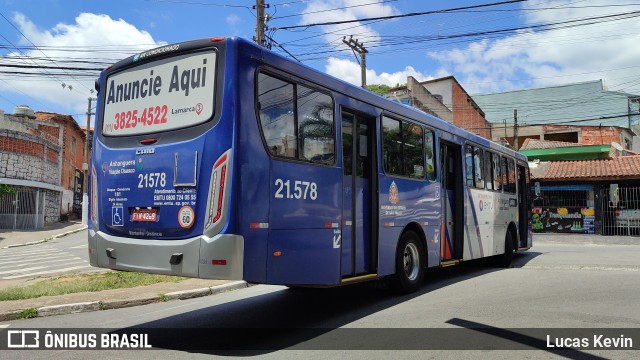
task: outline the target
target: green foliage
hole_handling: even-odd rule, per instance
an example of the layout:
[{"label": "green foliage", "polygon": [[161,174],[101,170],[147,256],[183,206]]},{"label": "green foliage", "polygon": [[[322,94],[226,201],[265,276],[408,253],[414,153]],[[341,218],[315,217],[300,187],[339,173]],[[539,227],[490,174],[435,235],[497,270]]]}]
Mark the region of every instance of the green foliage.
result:
[{"label": "green foliage", "polygon": [[119,271],[108,272],[95,274],[84,274],[66,275],[47,279],[30,285],[24,286],[11,287],[0,290],[0,301],[17,300],[35,298],[43,296],[52,296],[82,292],[91,292],[114,289],[126,288],[149,285],[164,282],[177,282],[187,279],[182,277]]},{"label": "green foliage", "polygon": [[392,87],[382,84],[374,84],[370,85],[367,85],[366,88],[367,89],[378,94],[382,94],[389,91],[391,88]]},{"label": "green foliage", "polygon": [[21,319],[27,319],[34,318],[38,317],[38,312],[36,308],[29,308],[23,310],[18,314],[18,318]]},{"label": "green foliage", "polygon": [[15,190],[11,185],[4,184],[0,184],[0,197],[1,195],[10,194],[15,194],[16,191]]}]

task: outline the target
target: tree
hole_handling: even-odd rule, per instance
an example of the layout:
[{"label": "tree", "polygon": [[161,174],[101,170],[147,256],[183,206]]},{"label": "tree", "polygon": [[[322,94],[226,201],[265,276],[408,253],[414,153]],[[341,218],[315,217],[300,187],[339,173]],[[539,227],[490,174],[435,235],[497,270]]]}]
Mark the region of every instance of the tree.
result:
[{"label": "tree", "polygon": [[383,84],[374,84],[370,85],[367,85],[366,88],[367,89],[371,91],[381,95],[387,92],[391,89],[391,87]]},{"label": "tree", "polygon": [[0,184],[0,196],[7,194],[13,194],[15,193],[15,189],[10,185],[4,184]]}]

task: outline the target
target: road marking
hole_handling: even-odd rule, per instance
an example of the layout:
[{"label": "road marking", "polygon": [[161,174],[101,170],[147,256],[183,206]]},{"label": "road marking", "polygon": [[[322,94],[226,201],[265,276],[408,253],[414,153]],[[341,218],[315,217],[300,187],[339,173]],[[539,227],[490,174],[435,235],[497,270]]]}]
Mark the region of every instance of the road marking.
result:
[{"label": "road marking", "polygon": [[88,245],[84,244],[86,245],[82,245],[71,247],[67,248],[69,249],[75,249],[84,248],[88,248]]},{"label": "road marking", "polygon": [[46,266],[37,266],[39,267],[34,267],[21,269],[17,269],[5,271],[1,271],[0,274],[8,274],[20,273],[33,270],[37,270],[47,268]]},{"label": "road marking", "polygon": [[47,271],[43,271],[22,275],[18,275],[5,277],[1,278],[6,280],[20,278],[38,275],[41,275],[54,273],[58,273],[86,268],[91,268],[91,266],[75,266],[77,267],[72,267]]},{"label": "road marking", "polygon": [[76,257],[72,254],[65,253],[62,253],[58,254],[53,254],[46,256],[30,257],[27,259],[23,260],[19,260],[3,259],[2,261],[5,263],[9,263],[16,264],[36,262],[49,260],[50,259],[63,259],[70,260]]},{"label": "road marking", "polygon": [[[39,261],[37,262],[39,265],[60,262],[68,262],[72,260],[80,260],[83,262],[87,262],[87,261],[81,258],[77,257],[70,258],[56,259]],[[24,261],[20,261],[16,262],[12,262],[11,264],[7,264],[0,266],[0,269],[4,269],[14,267],[18,267],[23,266],[25,265],[21,263],[26,261]],[[20,264],[17,263],[19,262]]]},{"label": "road marking", "polygon": [[16,251],[14,252],[10,251],[0,252],[0,258],[16,256],[17,255],[27,255],[34,254],[32,255],[40,254],[44,254],[48,253],[52,251],[62,251],[57,249],[51,248],[44,248],[46,249],[41,249],[26,251]]}]

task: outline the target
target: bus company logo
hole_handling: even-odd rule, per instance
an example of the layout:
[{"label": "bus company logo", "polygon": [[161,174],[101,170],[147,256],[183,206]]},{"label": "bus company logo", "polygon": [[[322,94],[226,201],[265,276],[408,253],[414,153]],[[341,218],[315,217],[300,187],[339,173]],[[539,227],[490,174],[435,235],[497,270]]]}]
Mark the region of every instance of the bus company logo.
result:
[{"label": "bus company logo", "polygon": [[136,167],[137,171],[142,171],[144,167],[143,161],[142,158],[138,158],[138,160],[136,164]]},{"label": "bus company logo", "polygon": [[104,174],[105,176],[109,168],[109,163],[105,162],[102,165],[103,176]]},{"label": "bus company logo", "polygon": [[136,54],[133,58],[133,62],[135,62],[139,61],[140,57],[140,54]]},{"label": "bus company logo", "polygon": [[204,108],[203,103],[199,103],[193,106],[182,108],[175,108],[171,109],[171,114],[174,115],[180,115],[187,114],[195,112],[198,116],[199,115],[201,114]]},{"label": "bus company logo", "polygon": [[155,154],[155,148],[146,148],[144,149],[137,149],[136,151],[136,155],[150,155]]},{"label": "bus company logo", "polygon": [[393,181],[389,189],[389,201],[393,204],[397,204],[399,200],[399,195],[398,188],[394,181]]},{"label": "bus company logo", "polygon": [[7,333],[8,338],[7,343],[7,348],[38,348],[40,344],[40,337],[39,330],[9,330]]}]

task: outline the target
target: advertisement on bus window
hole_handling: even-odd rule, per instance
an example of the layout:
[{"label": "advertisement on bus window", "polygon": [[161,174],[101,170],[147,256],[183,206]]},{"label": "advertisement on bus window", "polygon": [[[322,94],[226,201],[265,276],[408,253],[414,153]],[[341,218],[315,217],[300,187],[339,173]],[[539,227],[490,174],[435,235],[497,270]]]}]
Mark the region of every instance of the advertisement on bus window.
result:
[{"label": "advertisement on bus window", "polygon": [[106,81],[106,93],[104,107],[103,135],[111,136],[124,136],[166,131],[195,125],[205,122],[213,115],[215,78],[216,52],[209,51],[175,57],[154,62],[109,76]]}]

